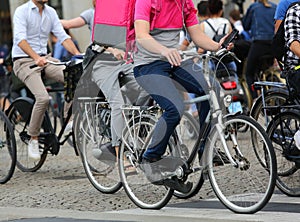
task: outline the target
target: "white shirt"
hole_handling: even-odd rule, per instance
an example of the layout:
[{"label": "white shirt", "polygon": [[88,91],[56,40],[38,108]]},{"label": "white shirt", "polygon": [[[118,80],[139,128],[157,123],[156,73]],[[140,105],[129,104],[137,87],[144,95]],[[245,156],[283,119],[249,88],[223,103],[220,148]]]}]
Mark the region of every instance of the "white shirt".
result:
[{"label": "white shirt", "polygon": [[32,1],[28,1],[28,2],[18,7],[15,12],[13,20],[14,26],[14,33],[12,53],[13,58],[19,57],[28,56],[18,45],[22,40],[26,40],[34,51],[38,54],[47,54],[47,44],[50,32],[51,32],[57,37],[59,42],[61,43],[68,38],[70,38],[70,36],[66,34],[55,10],[46,4],[41,16],[38,8]]},{"label": "white shirt", "polygon": [[[210,18],[206,20],[214,27],[214,28],[218,33],[219,34],[223,34],[223,30],[224,24],[226,24],[225,33],[225,34],[229,33],[229,32],[231,25],[228,19],[221,17],[217,17],[219,18]],[[207,23],[207,22],[204,21],[203,23],[204,25],[204,30],[205,34],[209,36],[212,39],[214,37],[215,33]]]}]

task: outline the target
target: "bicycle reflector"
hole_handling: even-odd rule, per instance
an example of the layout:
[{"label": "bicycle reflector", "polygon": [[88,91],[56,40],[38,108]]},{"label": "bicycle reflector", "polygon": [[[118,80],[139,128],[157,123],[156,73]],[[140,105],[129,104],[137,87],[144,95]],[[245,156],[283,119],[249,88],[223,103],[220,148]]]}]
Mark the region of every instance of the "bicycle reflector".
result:
[{"label": "bicycle reflector", "polygon": [[236,81],[225,81],[227,82],[223,82],[221,83],[222,87],[226,90],[230,90],[235,89],[237,88],[237,84]]}]

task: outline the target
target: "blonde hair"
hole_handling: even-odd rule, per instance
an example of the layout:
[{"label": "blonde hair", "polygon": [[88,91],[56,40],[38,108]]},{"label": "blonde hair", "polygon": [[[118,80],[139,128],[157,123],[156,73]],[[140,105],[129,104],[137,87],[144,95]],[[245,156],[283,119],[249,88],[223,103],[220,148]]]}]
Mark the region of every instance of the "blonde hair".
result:
[{"label": "blonde hair", "polygon": [[260,2],[266,7],[271,7],[271,4],[267,1],[269,0],[257,0]]}]

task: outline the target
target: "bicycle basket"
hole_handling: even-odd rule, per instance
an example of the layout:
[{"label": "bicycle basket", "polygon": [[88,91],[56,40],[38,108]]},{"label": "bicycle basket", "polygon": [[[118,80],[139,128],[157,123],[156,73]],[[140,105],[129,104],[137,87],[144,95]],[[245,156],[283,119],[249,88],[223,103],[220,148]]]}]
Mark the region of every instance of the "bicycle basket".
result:
[{"label": "bicycle basket", "polygon": [[64,92],[65,101],[67,102],[71,102],[69,101],[73,100],[76,87],[78,83],[83,72],[82,62],[77,64],[71,65],[66,67],[63,72],[64,74],[64,87],[65,93]]}]

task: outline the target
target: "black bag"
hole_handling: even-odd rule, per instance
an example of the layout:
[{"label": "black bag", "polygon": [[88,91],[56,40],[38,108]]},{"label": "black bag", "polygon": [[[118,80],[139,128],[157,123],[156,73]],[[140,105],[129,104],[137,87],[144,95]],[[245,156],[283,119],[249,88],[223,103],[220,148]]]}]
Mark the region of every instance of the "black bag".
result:
[{"label": "black bag", "polygon": [[205,21],[210,27],[214,32],[216,34],[213,36],[213,40],[217,42],[219,42],[226,34],[226,28],[227,24],[225,23],[224,22],[223,29],[223,30],[221,34],[219,34],[219,29],[223,27],[221,25],[217,30],[215,29],[214,28],[206,19]]},{"label": "black bag", "polygon": [[[273,38],[272,43],[273,55],[276,59],[282,69],[283,69],[284,61],[286,54],[287,50],[288,50],[285,43],[285,37],[284,39],[285,33],[284,26],[286,15],[285,16],[280,25],[278,29]],[[295,2],[290,4],[286,12],[293,6],[297,4],[299,4],[299,2]]]}]

